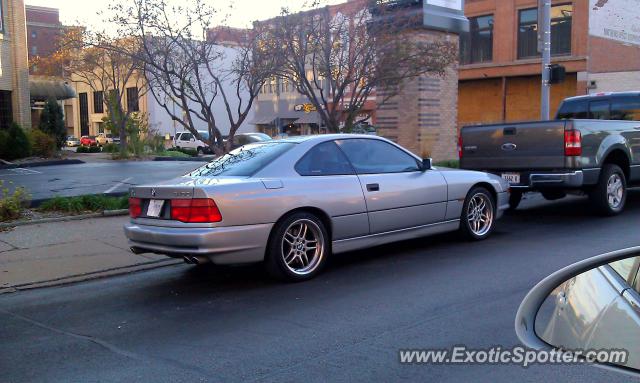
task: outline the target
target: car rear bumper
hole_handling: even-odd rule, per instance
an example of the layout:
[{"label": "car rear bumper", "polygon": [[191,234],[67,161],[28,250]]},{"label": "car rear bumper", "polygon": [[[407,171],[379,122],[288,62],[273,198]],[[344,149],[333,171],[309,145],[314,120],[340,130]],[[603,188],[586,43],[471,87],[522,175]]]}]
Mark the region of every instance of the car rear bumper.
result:
[{"label": "car rear bumper", "polygon": [[522,178],[523,182],[520,184],[512,184],[511,189],[529,189],[533,190],[537,189],[558,188],[581,188],[584,184],[584,175],[583,171],[579,170],[578,171],[556,172],[531,172],[525,175],[523,173]]},{"label": "car rear bumper", "polygon": [[273,224],[263,224],[210,228],[178,228],[143,225],[135,223],[131,223],[124,226],[124,232],[129,241],[130,247],[138,253],[155,253],[177,258],[188,256],[202,256],[217,264],[234,264],[258,262],[263,261],[268,240]]}]

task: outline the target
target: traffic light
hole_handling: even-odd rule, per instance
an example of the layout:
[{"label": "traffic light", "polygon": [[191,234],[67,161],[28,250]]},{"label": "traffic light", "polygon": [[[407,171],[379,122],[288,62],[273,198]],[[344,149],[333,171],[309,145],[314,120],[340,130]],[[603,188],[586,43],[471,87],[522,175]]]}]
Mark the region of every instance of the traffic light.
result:
[{"label": "traffic light", "polygon": [[549,84],[558,84],[564,82],[566,77],[566,69],[563,65],[553,64],[549,66]]}]

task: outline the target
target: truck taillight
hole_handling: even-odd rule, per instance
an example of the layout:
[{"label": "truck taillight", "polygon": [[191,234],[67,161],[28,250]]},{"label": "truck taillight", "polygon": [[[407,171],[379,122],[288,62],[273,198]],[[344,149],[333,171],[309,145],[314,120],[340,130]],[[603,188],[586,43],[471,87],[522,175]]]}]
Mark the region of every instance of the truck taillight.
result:
[{"label": "truck taillight", "polygon": [[222,216],[214,200],[210,199],[175,199],[171,201],[171,219],[187,223],[212,223],[222,221]]},{"label": "truck taillight", "polygon": [[581,132],[577,130],[566,130],[565,133],[565,156],[582,156]]},{"label": "truck taillight", "polygon": [[460,133],[460,135],[458,137],[458,153],[459,159],[462,159],[463,155],[463,142],[462,133]]},{"label": "truck taillight", "polygon": [[139,198],[135,198],[131,197],[130,199],[129,197],[129,214],[131,218],[137,218],[141,216],[142,214],[142,200]]}]

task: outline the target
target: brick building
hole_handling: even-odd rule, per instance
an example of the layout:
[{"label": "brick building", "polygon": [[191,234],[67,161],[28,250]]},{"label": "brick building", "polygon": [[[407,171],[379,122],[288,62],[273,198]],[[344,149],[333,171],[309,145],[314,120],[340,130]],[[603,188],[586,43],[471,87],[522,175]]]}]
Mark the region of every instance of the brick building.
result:
[{"label": "brick building", "polygon": [[[54,8],[26,5],[25,8],[26,14],[27,36],[28,53],[30,61],[37,57],[48,57],[55,53],[59,48],[59,43],[63,28],[59,16],[59,10]],[[30,68],[31,73],[37,75],[41,74],[36,65]],[[62,68],[59,68],[59,75],[62,75]]]},{"label": "brick building", "polygon": [[[461,63],[459,71],[459,110],[458,125],[478,123],[540,119],[540,106],[541,60],[537,48],[537,0],[466,0],[465,14],[470,20],[471,32],[462,38]],[[577,0],[553,1],[552,14],[552,62],[566,66],[567,78],[564,83],[551,86],[551,114],[555,113],[562,98],[594,92],[636,90],[640,89],[640,9],[636,0]]]},{"label": "brick building", "polygon": [[14,121],[26,128],[31,128],[28,59],[26,39],[26,32],[25,13],[23,0],[0,0],[0,129],[5,129]]}]

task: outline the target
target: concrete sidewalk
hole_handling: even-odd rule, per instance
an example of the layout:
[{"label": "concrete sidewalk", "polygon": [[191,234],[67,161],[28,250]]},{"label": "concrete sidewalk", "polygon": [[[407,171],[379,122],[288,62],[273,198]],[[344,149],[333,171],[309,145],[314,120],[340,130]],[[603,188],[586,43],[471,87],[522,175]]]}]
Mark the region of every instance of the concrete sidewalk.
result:
[{"label": "concrete sidewalk", "polygon": [[72,282],[152,268],[181,262],[163,256],[151,254],[135,255],[128,250],[127,242],[122,229],[129,217],[97,218],[75,221],[48,223],[18,227],[8,232],[0,232],[0,293]]}]

